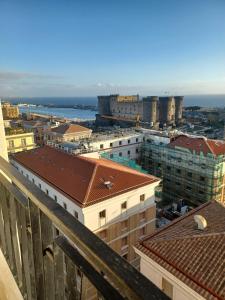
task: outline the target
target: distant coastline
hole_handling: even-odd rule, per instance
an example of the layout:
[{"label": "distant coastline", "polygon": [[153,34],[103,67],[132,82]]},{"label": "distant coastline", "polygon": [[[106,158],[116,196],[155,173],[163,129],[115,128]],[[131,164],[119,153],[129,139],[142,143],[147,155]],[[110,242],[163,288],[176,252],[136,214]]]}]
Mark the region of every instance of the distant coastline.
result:
[{"label": "distant coastline", "polygon": [[[97,97],[2,97],[2,100],[9,100],[12,104],[24,103],[44,106],[49,107],[74,108],[79,106],[86,107],[91,106],[91,109],[97,106]],[[217,95],[184,95],[184,106],[191,106],[212,107],[225,107],[225,94],[219,94],[221,95],[215,94]],[[82,110],[83,108],[78,107]]]}]

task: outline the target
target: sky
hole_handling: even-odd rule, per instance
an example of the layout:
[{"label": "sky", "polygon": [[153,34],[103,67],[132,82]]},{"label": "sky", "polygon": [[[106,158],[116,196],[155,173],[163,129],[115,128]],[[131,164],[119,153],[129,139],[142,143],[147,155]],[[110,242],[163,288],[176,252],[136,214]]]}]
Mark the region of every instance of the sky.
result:
[{"label": "sky", "polygon": [[169,94],[173,95],[184,94],[225,94],[225,0],[115,0],[111,1],[91,0],[19,0],[0,0],[0,96],[94,96],[101,94],[117,93],[124,94],[159,95]]}]

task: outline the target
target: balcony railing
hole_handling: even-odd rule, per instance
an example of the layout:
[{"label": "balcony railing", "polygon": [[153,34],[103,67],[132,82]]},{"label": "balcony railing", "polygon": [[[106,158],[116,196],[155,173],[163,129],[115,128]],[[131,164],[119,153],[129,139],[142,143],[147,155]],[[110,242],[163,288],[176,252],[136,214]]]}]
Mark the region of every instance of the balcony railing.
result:
[{"label": "balcony railing", "polygon": [[53,200],[26,179],[12,166],[0,157],[0,169],[8,178],[0,173],[0,247],[24,299],[133,299],[169,299],[160,290],[127,262],[117,254],[100,239]]}]

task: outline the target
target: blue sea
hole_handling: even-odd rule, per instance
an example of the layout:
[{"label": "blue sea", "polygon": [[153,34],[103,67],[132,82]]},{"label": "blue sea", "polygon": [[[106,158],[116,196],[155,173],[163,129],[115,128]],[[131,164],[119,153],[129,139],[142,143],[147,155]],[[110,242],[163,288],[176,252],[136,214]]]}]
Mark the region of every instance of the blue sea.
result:
[{"label": "blue sea", "polygon": [[[78,104],[89,105],[97,105],[97,97],[35,97],[29,98],[25,97],[23,98],[9,98],[10,102],[15,103],[26,103],[44,105],[42,104],[49,105],[74,105]],[[33,107],[25,108],[20,107],[20,112],[36,112],[36,113],[52,115],[72,119],[95,119],[96,111],[89,110],[85,110],[69,108],[63,108],[41,107]],[[186,95],[184,98],[184,106],[191,106],[216,107],[225,107],[225,95]]]}]

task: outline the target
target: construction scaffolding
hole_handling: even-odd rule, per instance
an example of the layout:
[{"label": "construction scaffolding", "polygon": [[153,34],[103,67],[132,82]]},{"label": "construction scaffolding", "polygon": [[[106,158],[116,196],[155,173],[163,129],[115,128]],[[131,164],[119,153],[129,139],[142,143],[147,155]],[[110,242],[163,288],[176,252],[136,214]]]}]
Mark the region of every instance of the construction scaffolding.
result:
[{"label": "construction scaffolding", "polygon": [[180,199],[184,199],[191,203],[198,205],[212,199],[223,202],[225,201],[224,193],[225,185],[225,155],[216,156],[211,153],[205,155],[178,148],[174,149],[165,144],[161,143],[157,144],[151,141],[147,141],[142,145],[141,152],[141,166],[151,174],[163,178],[163,183],[162,198],[168,202],[176,201]]},{"label": "construction scaffolding", "polygon": [[114,154],[107,152],[103,152],[102,154],[101,152],[101,157],[107,159],[108,159],[120,164],[131,168],[142,173],[147,174],[148,172],[141,167],[141,166],[136,163],[136,161],[125,157],[122,157],[116,154]]}]

